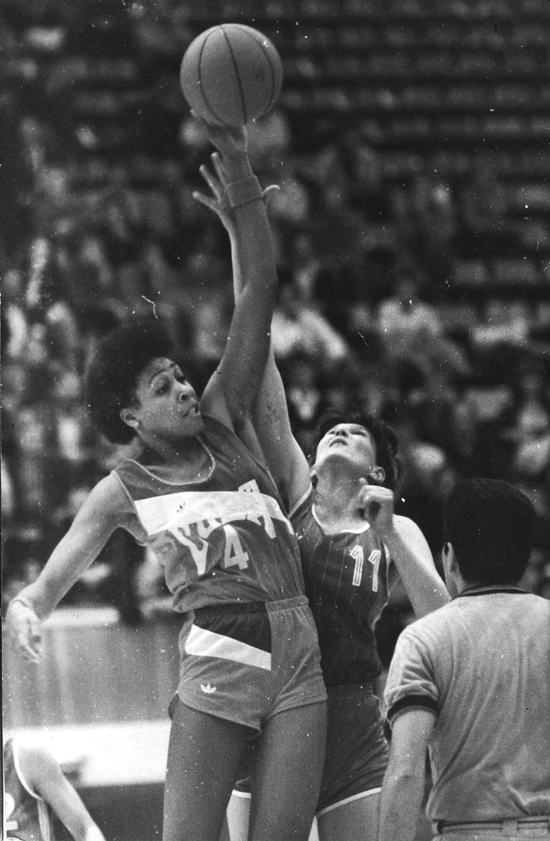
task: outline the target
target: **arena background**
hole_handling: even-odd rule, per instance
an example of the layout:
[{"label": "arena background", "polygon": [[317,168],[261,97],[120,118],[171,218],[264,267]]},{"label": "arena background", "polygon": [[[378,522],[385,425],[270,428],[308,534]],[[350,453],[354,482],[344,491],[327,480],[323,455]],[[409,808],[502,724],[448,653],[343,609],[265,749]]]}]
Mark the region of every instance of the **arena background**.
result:
[{"label": "arena background", "polygon": [[[221,353],[231,310],[230,260],[222,225],[191,197],[210,151],[188,115],[177,81],[181,56],[195,35],[218,22],[243,22],[267,34],[280,51],[286,76],[276,111],[250,130],[251,153],[263,186],[277,182],[282,189],[270,208],[282,289],[274,322],[274,343],[288,393],[294,430],[307,453],[318,413],[326,406],[359,404],[391,421],[399,433],[407,473],[399,508],[422,526],[437,558],[441,539],[440,503],[458,476],[483,475],[513,480],[531,496],[539,512],[535,548],[524,586],[550,598],[550,1],[544,0],[13,0],[4,0],[0,14],[3,160],[2,219],[2,605],[37,574],[87,492],[121,455],[92,431],[82,404],[82,372],[99,336],[132,312],[154,312],[167,320],[193,382],[202,387]],[[158,838],[167,733],[166,707],[177,677],[177,625],[156,565],[119,532],[45,626],[45,655],[39,667],[23,665],[3,646],[3,727],[45,737],[75,783],[110,841]],[[386,665],[399,631],[411,618],[407,601],[398,592],[379,625],[379,644]],[[404,317],[397,295],[418,299],[414,319]]]}]

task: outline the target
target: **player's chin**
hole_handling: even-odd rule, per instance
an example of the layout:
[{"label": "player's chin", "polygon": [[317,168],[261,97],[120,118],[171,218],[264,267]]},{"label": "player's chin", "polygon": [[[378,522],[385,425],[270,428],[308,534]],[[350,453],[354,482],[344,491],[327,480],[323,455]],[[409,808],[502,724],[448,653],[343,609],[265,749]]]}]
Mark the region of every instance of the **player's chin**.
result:
[{"label": "player's chin", "polygon": [[185,418],[185,422],[186,432],[187,435],[196,435],[201,432],[204,428],[204,420],[200,412],[197,411],[192,413]]}]

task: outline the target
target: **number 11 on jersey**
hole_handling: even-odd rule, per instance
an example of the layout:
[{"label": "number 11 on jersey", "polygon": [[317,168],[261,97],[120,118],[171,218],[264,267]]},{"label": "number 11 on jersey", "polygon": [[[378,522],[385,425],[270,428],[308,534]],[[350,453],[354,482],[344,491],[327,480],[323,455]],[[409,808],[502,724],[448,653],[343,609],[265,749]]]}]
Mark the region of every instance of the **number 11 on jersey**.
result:
[{"label": "number 11 on jersey", "polygon": [[[355,561],[354,573],[352,582],[353,586],[360,586],[362,577],[364,562],[364,554],[362,546],[356,546],[349,552]],[[378,575],[382,554],[380,550],[373,550],[369,555],[367,560],[373,566],[372,575],[372,592],[378,592]]]}]

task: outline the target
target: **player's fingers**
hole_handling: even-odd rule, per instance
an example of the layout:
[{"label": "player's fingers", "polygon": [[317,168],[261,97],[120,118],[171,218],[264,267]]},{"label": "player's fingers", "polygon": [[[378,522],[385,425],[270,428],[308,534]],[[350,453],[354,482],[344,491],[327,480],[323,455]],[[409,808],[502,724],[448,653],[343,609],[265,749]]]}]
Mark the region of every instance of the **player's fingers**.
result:
[{"label": "player's fingers", "polygon": [[275,194],[280,191],[280,187],[277,185],[269,185],[263,192],[263,199],[266,206],[269,206],[269,203]]},{"label": "player's fingers", "polygon": [[201,175],[208,186],[217,199],[221,198],[222,188],[219,182],[206,166],[202,165],[199,169]]},{"label": "player's fingers", "polygon": [[216,173],[221,183],[225,186],[227,182],[225,171],[220,153],[216,151],[211,156],[212,162]]},{"label": "player's fingers", "polygon": [[217,213],[218,209],[217,201],[208,196],[197,191],[192,193],[193,199],[205,206],[211,210]]},{"label": "player's fingers", "polygon": [[382,506],[379,501],[373,500],[368,500],[366,507],[367,516],[373,519],[377,517],[380,512]]},{"label": "player's fingers", "polygon": [[40,658],[40,643],[33,643],[32,645],[27,643],[22,643],[19,647],[19,651],[22,656],[29,662],[38,662]]},{"label": "player's fingers", "polygon": [[40,631],[32,627],[25,629],[19,633],[14,641],[14,647],[18,654],[26,660],[30,662],[38,662],[40,657],[41,639]]},{"label": "player's fingers", "polygon": [[38,663],[40,660],[40,655],[38,650],[34,650],[27,646],[20,648],[20,654],[27,662],[34,663]]},{"label": "player's fingers", "polygon": [[39,623],[34,622],[31,626],[31,644],[34,650],[38,650],[40,648],[42,641],[42,635]]}]

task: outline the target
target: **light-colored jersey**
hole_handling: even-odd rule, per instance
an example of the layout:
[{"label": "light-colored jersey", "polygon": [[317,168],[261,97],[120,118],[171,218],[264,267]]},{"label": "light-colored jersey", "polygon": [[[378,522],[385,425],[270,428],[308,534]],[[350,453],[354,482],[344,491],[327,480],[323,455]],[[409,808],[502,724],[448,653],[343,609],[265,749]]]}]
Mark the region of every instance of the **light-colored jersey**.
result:
[{"label": "light-colored jersey", "polygon": [[314,493],[312,487],[290,514],[299,544],[306,591],[318,630],[323,676],[327,686],[368,683],[381,672],[381,664],[376,648],[374,629],[389,596],[389,553],[367,521],[361,530],[327,534],[316,519],[313,506]]},{"label": "light-colored jersey", "polygon": [[51,809],[39,795],[32,790],[21,771],[18,758],[17,740],[8,739],[4,747],[4,816],[7,838],[11,841],[54,841],[53,824],[53,815]]},{"label": "light-colored jersey", "polygon": [[480,587],[469,589],[445,606],[408,626],[399,637],[387,680],[385,695],[390,723],[402,712],[414,707],[430,710],[437,719],[430,744],[433,785],[427,808],[429,819],[456,822],[496,821],[531,816],[550,815],[550,601],[512,587]]},{"label": "light-colored jersey", "polygon": [[161,478],[160,469],[152,470],[134,460],[124,459],[113,472],[123,487],[128,501],[128,512],[137,520],[135,533],[140,541],[151,548],[163,566],[167,585],[174,596],[174,609],[184,613],[203,607],[228,603],[278,601],[303,595],[304,590],[297,544],[293,529],[282,509],[277,489],[267,469],[258,463],[234,434],[215,419],[204,415],[205,429],[198,438],[211,459],[210,472],[204,480],[188,482],[175,481],[173,469],[170,478]]}]

